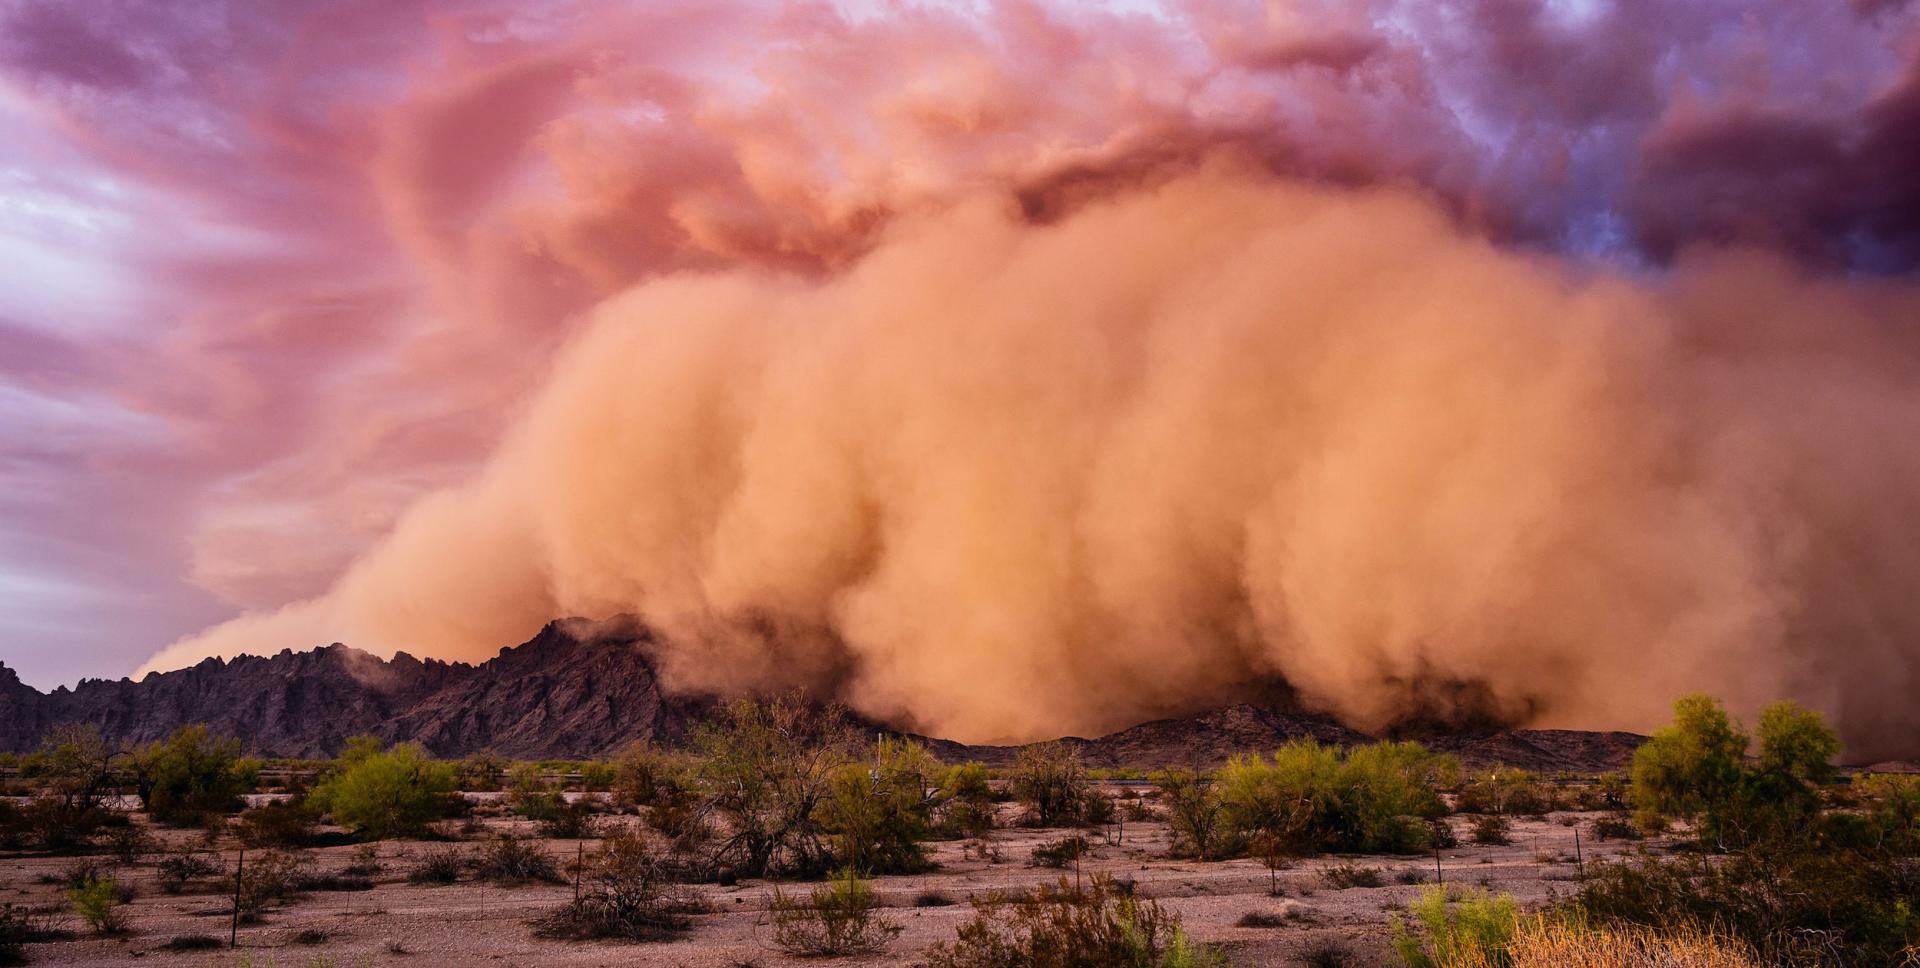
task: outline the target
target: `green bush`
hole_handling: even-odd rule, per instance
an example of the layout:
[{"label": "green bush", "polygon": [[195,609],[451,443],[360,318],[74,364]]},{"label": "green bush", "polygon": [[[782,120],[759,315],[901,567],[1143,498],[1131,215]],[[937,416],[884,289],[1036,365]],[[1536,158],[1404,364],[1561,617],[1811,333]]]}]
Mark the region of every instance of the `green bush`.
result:
[{"label": "green bush", "polygon": [[987,769],[983,764],[972,762],[948,768],[941,781],[936,813],[935,829],[940,835],[951,838],[973,838],[983,836],[995,826],[994,796]]},{"label": "green bush", "polygon": [[864,875],[918,873],[931,866],[920,842],[930,838],[938,788],[936,784],[944,769],[925,748],[913,741],[882,739],[875,744],[866,762],[846,764],[833,776],[831,794],[820,806],[822,828],[833,837],[839,858],[847,867]]},{"label": "green bush", "polygon": [[1178,917],[1153,901],[1140,899],[1102,874],[1085,891],[1075,890],[1066,881],[1013,895],[996,893],[974,901],[974,916],[957,929],[955,940],[934,945],[926,953],[927,968],[1213,968],[1227,964],[1223,955],[1212,947],[1192,942],[1182,931]]},{"label": "green bush", "polygon": [[1396,916],[1393,920],[1393,949],[1407,968],[1445,968],[1457,964],[1503,966],[1511,963],[1507,950],[1518,927],[1518,910],[1513,896],[1468,888],[1454,903],[1448,889],[1436,886],[1424,889],[1407,907],[1420,928],[1417,934]]},{"label": "green bush", "polygon": [[231,813],[241,807],[241,795],[252,789],[258,777],[260,763],[240,757],[241,745],[237,739],[215,736],[203,725],[183,726],[164,742],[151,744],[136,755],[134,768],[137,790],[150,816],[157,822],[177,826],[200,825],[209,816]]},{"label": "green bush", "polygon": [[88,927],[97,933],[116,933],[125,929],[125,918],[123,908],[125,901],[116,882],[110,878],[90,880],[67,891],[67,896],[76,913]]},{"label": "green bush", "polygon": [[1889,850],[1841,846],[1817,831],[1761,842],[1719,858],[1694,853],[1663,857],[1647,854],[1626,861],[1589,866],[1588,879],[1575,904],[1589,917],[1671,931],[1706,927],[1744,941],[1760,951],[1766,963],[1801,968],[1889,968],[1910,965],[1909,954],[1920,942],[1920,872]]},{"label": "green bush", "polygon": [[1384,742],[1343,751],[1307,740],[1287,744],[1267,760],[1238,756],[1217,774],[1216,780],[1229,834],[1242,840],[1281,841],[1302,856],[1321,852],[1406,853],[1427,849],[1431,841],[1428,820],[1448,812],[1437,791],[1457,780],[1458,764],[1450,757],[1435,755],[1414,743]]},{"label": "green bush", "polygon": [[353,749],[351,758],[343,758],[343,769],[315,789],[310,800],[318,808],[332,815],[335,821],[362,836],[378,839],[423,832],[430,823],[449,814],[451,807],[450,796],[456,786],[452,765],[432,760],[417,744],[402,744],[386,752],[369,752],[363,748]]}]

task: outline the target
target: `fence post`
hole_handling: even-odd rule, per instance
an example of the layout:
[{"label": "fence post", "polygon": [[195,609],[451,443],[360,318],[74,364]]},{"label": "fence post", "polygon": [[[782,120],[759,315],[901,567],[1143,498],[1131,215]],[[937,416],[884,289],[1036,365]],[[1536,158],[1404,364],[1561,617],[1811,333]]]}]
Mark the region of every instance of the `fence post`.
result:
[{"label": "fence post", "polygon": [[237,929],[241,903],[241,896],[244,873],[244,846],[241,846],[237,860],[233,899],[233,908],[230,929],[230,949],[237,947]]},{"label": "fence post", "polygon": [[1580,879],[1584,883],[1585,879],[1584,860],[1579,829],[1575,826],[1574,831],[1574,835],[1576,850],[1576,857]]}]

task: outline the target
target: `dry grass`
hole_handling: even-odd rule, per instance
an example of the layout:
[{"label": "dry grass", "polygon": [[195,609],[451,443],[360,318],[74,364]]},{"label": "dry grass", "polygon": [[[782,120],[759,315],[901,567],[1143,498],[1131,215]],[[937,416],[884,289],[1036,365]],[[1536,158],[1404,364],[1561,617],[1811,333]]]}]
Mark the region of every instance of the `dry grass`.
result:
[{"label": "dry grass", "polygon": [[1696,929],[1662,933],[1629,926],[1586,928],[1542,916],[1522,921],[1509,946],[1505,961],[1496,952],[1472,951],[1450,960],[1441,968],[1625,968],[1762,968],[1762,964],[1746,945],[1722,935]]}]

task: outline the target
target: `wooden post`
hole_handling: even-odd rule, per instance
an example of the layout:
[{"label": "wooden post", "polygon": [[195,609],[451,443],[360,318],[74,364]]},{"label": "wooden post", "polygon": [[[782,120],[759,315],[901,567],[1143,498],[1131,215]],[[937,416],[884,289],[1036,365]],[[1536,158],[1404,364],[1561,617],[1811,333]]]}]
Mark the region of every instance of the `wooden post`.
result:
[{"label": "wooden post", "polygon": [[1576,857],[1580,878],[1583,883],[1585,879],[1584,860],[1579,830],[1577,826],[1574,829],[1574,835],[1576,850]]},{"label": "wooden post", "polygon": [[1444,886],[1444,874],[1441,863],[1441,854],[1440,849],[1436,844],[1434,851],[1436,870],[1436,879],[1438,884]]},{"label": "wooden post", "polygon": [[584,864],[584,841],[579,841],[577,847],[574,886],[574,903],[577,910],[581,895],[581,881]]},{"label": "wooden post", "polygon": [[244,872],[244,845],[240,850],[237,860],[233,900],[233,908],[230,929],[230,948],[237,947],[237,929],[240,912],[242,887]]}]

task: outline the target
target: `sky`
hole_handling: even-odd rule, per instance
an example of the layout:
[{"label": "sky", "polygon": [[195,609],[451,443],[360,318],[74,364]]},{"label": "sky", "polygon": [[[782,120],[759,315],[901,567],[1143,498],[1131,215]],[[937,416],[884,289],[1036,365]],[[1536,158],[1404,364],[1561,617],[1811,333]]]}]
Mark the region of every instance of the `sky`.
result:
[{"label": "sky", "polygon": [[[132,674],[168,646],[172,664],[217,651],[200,630],[329,597],[414,514],[490,473],[555,380],[554,366],[623,292],[701,274],[736,273],[804,288],[846,279],[905,228],[991,198],[1036,227],[1223,162],[1296,186],[1417,198],[1462,237],[1525,264],[1657,289],[1702,252],[1740,251],[1884,308],[1857,310],[1886,324],[1920,255],[1920,11],[1903,0],[1456,0],[1170,0],[1121,4],[702,2],[373,0],[5,0],[0,3],[0,659],[38,687]],[[250,627],[249,650],[270,652],[344,638],[376,649],[439,653],[434,633],[387,634],[349,621]],[[483,633],[503,646],[542,609],[580,603],[538,567],[524,581],[553,593]]]}]

